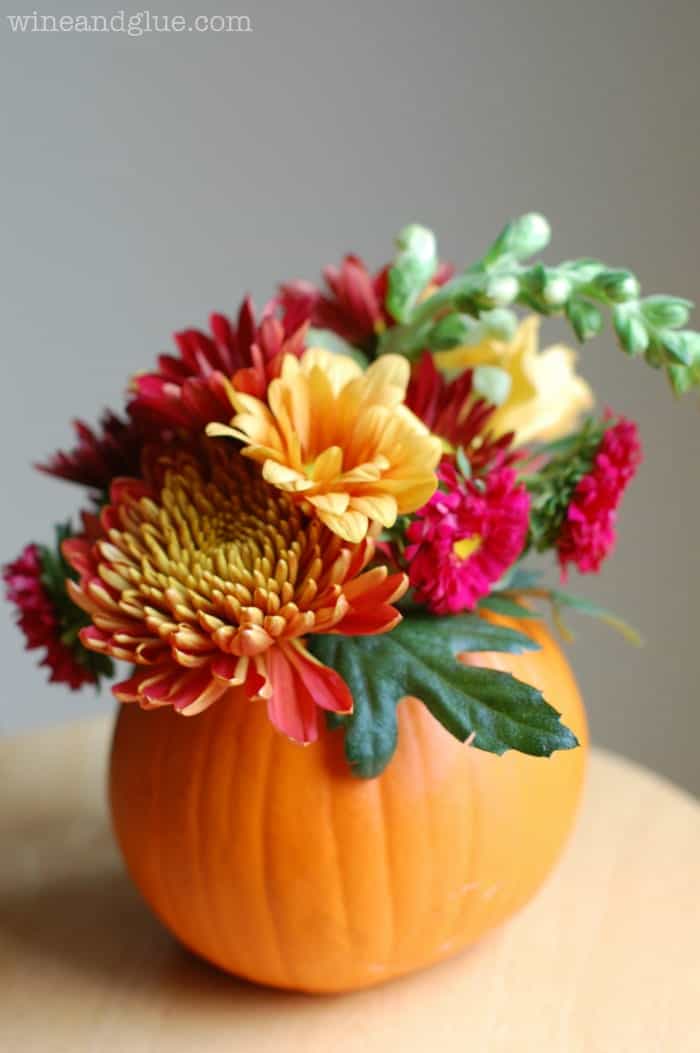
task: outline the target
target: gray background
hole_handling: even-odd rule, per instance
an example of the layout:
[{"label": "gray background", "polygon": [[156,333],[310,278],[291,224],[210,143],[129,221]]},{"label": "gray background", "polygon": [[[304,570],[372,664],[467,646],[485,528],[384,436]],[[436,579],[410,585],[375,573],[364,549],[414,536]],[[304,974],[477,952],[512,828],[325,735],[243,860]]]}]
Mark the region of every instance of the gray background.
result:
[{"label": "gray background", "polygon": [[[546,212],[555,230],[550,260],[587,254],[635,267],[647,291],[668,291],[699,299],[698,131],[700,7],[691,0],[611,0],[465,3],[265,2],[211,0],[188,11],[248,13],[255,29],[247,35],[16,35],[0,24],[3,113],[2,405],[0,557],[7,560],[28,540],[48,538],[51,521],[72,514],[80,497],[75,488],[30,473],[29,463],[70,440],[67,420],[119,402],[126,378],[168,347],[172,329],[204,322],[210,309],[233,309],[248,289],[261,303],[279,278],[316,276],[321,265],[354,248],[376,265],[389,255],[393,233],[413,218],[437,230],[445,258],[465,262],[477,256],[508,217],[533,208]],[[601,626],[580,623],[572,658],[587,699],[595,738],[700,792],[700,719],[696,674],[700,582],[697,395],[675,405],[660,376],[622,356],[606,340],[586,349],[582,367],[605,401],[640,420],[647,461],[625,504],[620,547],[599,580],[581,580],[580,590],[630,616],[649,642],[638,652]],[[109,707],[111,701],[48,686],[21,646],[6,606],[0,620],[2,655],[1,732],[65,719]],[[111,11],[120,5],[82,5],[57,12]],[[152,5],[151,11],[181,13],[188,7]]]}]

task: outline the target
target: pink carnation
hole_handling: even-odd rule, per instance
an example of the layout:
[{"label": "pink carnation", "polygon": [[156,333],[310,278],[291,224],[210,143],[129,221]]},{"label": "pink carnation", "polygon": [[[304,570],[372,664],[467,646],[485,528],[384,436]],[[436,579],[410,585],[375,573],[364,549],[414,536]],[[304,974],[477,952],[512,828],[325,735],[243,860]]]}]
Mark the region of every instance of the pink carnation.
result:
[{"label": "pink carnation", "polygon": [[425,603],[436,614],[455,613],[473,609],[522,552],[527,535],[529,515],[529,496],[524,487],[516,483],[516,472],[504,466],[477,480],[463,480],[450,462],[444,460],[438,472],[441,485],[429,502],[417,512],[407,531],[408,546],[405,551],[410,582],[418,601]]},{"label": "pink carnation", "polygon": [[615,424],[607,428],[594,459],[592,469],[579,482],[574,490],[556,546],[563,580],[566,579],[568,563],[574,563],[581,573],[598,572],[602,562],[614,546],[616,538],[615,527],[618,507],[625,489],[633,477],[643,457],[636,424],[621,417]]},{"label": "pink carnation", "polygon": [[71,689],[76,690],[86,683],[96,683],[96,677],[93,671],[78,661],[72,649],[61,638],[60,620],[49,595],[42,582],[42,566],[38,545],[30,544],[25,547],[19,557],[3,569],[3,575],[7,588],[7,599],[18,607],[17,624],[25,636],[27,649],[46,648],[46,654],[40,664],[51,670],[50,681],[66,683]]}]

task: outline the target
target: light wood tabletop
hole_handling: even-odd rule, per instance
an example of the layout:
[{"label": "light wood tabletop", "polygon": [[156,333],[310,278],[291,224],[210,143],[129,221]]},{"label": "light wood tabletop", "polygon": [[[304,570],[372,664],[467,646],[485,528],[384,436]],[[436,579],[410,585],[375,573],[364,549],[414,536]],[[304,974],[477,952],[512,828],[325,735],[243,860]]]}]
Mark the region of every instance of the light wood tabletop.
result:
[{"label": "light wood tabletop", "polygon": [[234,1053],[420,1051],[487,1053],[530,1050],[546,1053],[699,1053],[700,1041],[700,804],[662,779],[608,753],[594,752],[582,814],[563,860],[538,897],[507,925],[452,961],[386,986],[346,996],[307,996],[264,990],[224,975],[182,950],[150,915],[127,879],[109,832],[103,783],[110,726],[98,719],[0,742],[0,1049],[5,1053],[157,1053]]}]

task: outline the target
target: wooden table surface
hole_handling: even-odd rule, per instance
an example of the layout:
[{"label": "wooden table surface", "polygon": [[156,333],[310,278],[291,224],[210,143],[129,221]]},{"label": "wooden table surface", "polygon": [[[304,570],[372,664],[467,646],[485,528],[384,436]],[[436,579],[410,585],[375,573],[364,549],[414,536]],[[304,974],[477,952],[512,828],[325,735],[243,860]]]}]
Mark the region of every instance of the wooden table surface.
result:
[{"label": "wooden table surface", "polygon": [[489,1053],[530,1050],[546,1053],[700,1053],[700,804],[662,779],[604,752],[594,754],[583,811],[564,859],[542,892],[519,916],[471,950],[428,971],[373,990],[340,997],[315,997],[264,990],[229,977],[182,951],[151,916],[126,877],[110,836],[104,802],[104,775],[109,726],[100,719],[0,742],[0,1049],[5,1053],[156,1053],[239,1053],[418,1051]]}]

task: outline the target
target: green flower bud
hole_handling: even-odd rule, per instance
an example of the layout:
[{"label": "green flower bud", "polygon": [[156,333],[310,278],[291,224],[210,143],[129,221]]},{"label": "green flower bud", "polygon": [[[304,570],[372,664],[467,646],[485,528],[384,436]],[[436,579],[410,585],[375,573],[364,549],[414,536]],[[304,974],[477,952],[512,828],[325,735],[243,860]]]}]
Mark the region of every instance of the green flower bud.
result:
[{"label": "green flower bud", "polygon": [[507,305],[511,303],[517,298],[519,291],[519,283],[517,278],[509,275],[494,276],[487,284],[485,294],[487,298],[493,305],[498,307]]},{"label": "green flower bud", "polygon": [[482,312],[479,319],[483,332],[483,339],[501,340],[507,342],[513,339],[517,329],[518,321],[517,317],[512,311],[502,308],[497,308],[493,310]]},{"label": "green flower bud", "polygon": [[430,331],[427,338],[427,346],[434,350],[447,350],[472,342],[474,331],[479,328],[479,324],[472,318],[463,314],[453,313],[441,319]]},{"label": "green flower bud", "polygon": [[600,273],[595,280],[595,285],[611,300],[615,302],[624,302],[638,298],[640,291],[639,282],[631,272],[624,270],[608,270]]},{"label": "green flower bud", "polygon": [[503,252],[513,256],[517,259],[525,259],[539,252],[547,246],[551,236],[551,232],[549,224],[545,217],[538,213],[528,213],[511,222],[505,229],[502,235],[503,241]]},{"label": "green flower bud", "polygon": [[417,260],[426,265],[434,267],[437,256],[436,238],[431,230],[419,224],[410,224],[402,229],[397,237],[396,244],[401,253],[409,254]]},{"label": "green flower bud", "polygon": [[546,304],[551,307],[557,307],[565,304],[571,294],[572,288],[570,281],[564,276],[554,275],[547,278],[543,288],[543,298]]},{"label": "green flower bud", "polygon": [[473,372],[473,391],[494,405],[499,406],[505,402],[510,392],[512,384],[511,377],[508,372],[496,366],[482,365],[476,367]]}]

